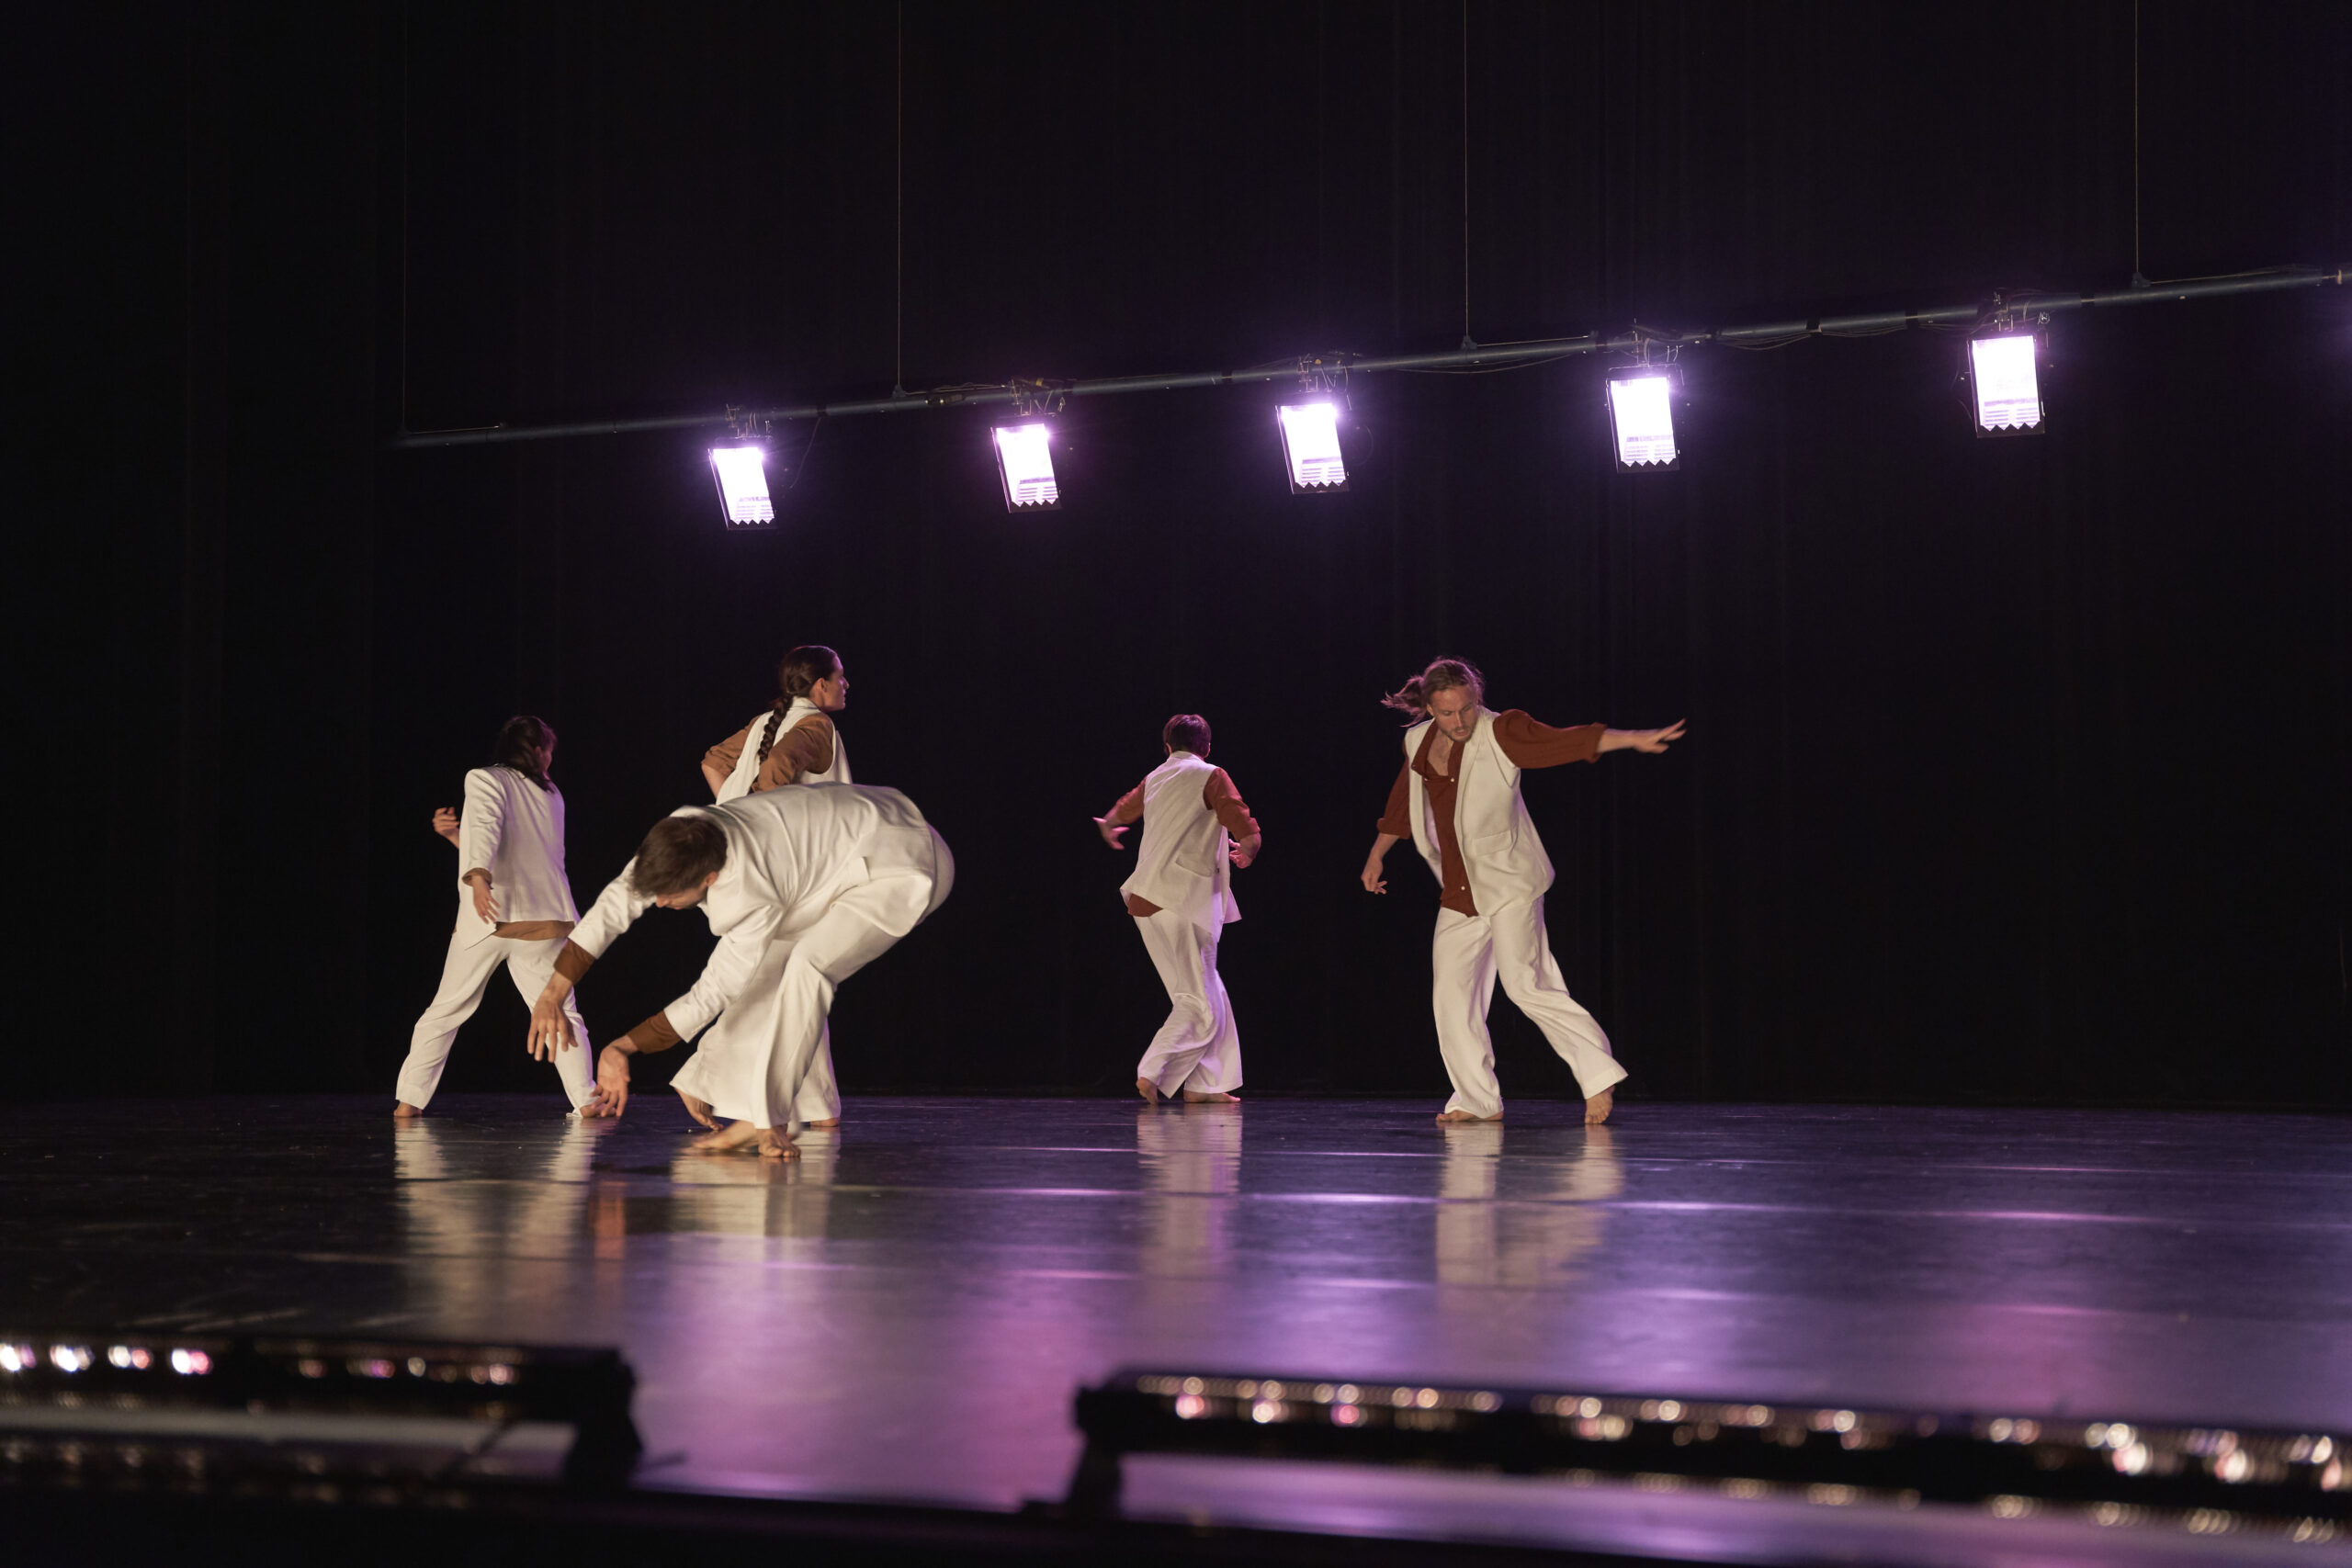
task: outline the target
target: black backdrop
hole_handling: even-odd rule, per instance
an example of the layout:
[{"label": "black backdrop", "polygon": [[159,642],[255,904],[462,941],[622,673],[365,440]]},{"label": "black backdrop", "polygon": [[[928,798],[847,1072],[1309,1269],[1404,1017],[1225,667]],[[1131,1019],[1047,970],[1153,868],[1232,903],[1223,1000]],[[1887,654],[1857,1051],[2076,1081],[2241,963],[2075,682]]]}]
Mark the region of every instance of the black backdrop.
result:
[{"label": "black backdrop", "polygon": [[[1076,401],[1062,421],[1064,513],[1008,518],[975,412],[828,422],[773,535],[724,537],[696,439],[638,435],[493,449],[393,453],[393,431],[887,390],[894,377],[896,12],[890,5],[384,4],[339,7],[92,7],[40,21],[19,61],[31,278],[12,317],[20,563],[20,668],[62,786],[27,821],[49,894],[37,990],[79,1003],[40,1019],[12,1087],[66,1091],[383,1090],[447,938],[453,856],[424,827],[510,711],[553,720],[583,904],[659,813],[700,793],[697,755],[763,703],[775,655],[806,639],[845,652],[857,775],[907,789],[956,849],[959,887],[941,915],[842,996],[838,1059],[851,1089],[1117,1087],[1162,1007],[1088,820],[1155,761],[1161,718],[1197,708],[1269,834],[1224,957],[1256,1089],[1440,1091],[1424,981],[1432,888],[1402,852],[1385,901],[1354,883],[1398,750],[1377,694],[1440,651],[1478,660],[1496,702],[1556,722],[1691,723],[1675,751],[1531,777],[1527,793],[1562,875],[1549,903],[1555,949],[1649,1096],[2352,1104],[2346,976],[2352,300],[2342,289],[2061,317],[2044,438],[1973,441],[1956,392],[1957,341],[1918,333],[1689,355],[1683,472],[1633,479],[1611,471],[1595,365],[1356,379],[1346,497],[1285,494],[1266,391],[1197,391]],[[2051,7],[2022,29],[1882,4],[1471,4],[1467,9],[1469,262],[1463,254],[1464,16],[1459,4],[909,5],[904,10],[904,384],[1216,367],[1323,350],[1411,349],[1645,323],[1692,325],[2122,282],[2133,260],[2132,5]],[[2148,1],[2141,7],[2144,270],[2160,278],[2350,258],[2352,11]],[[680,990],[708,940],[691,918],[662,918],[613,954],[583,998],[609,1034]],[[540,1086],[509,990],[459,1043],[449,1089]],[[1530,1028],[1499,1006],[1498,1048],[1512,1092],[1573,1092]]]}]

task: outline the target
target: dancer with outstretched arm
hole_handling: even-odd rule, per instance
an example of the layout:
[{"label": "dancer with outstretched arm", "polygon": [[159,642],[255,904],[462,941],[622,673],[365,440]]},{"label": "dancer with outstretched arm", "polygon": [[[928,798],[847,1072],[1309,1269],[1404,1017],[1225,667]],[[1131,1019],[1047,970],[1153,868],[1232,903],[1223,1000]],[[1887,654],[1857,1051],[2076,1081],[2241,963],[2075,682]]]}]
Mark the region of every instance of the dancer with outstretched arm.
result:
[{"label": "dancer with outstretched arm", "polygon": [[1496,981],[1568,1064],[1585,1098],[1587,1124],[1605,1122],[1613,1106],[1612,1087],[1626,1077],[1598,1022],[1569,993],[1545,933],[1543,899],[1555,874],[1520,792],[1522,771],[1585,761],[1619,749],[1658,754],[1685,732],[1683,723],[1649,730],[1618,730],[1598,724],[1555,729],[1515,709],[1494,714],[1483,709],[1483,675],[1465,660],[1441,658],[1383,701],[1417,719],[1404,733],[1404,760],[1360,880],[1368,892],[1385,894],[1383,863],[1392,845],[1409,837],[1440,882],[1440,909],[1432,946],[1432,1002],[1441,1051],[1454,1092],[1437,1119],[1445,1122],[1498,1120],[1503,1111],[1487,1020]]},{"label": "dancer with outstretched arm", "polygon": [[[420,1115],[437,1089],[455,1035],[478,1007],[491,977],[503,964],[527,1003],[538,996],[578,916],[564,868],[564,798],[548,776],[557,743],[552,727],[532,716],[516,716],[501,728],[491,765],[466,773],[463,811],[444,807],[435,813],[434,829],[458,847],[458,911],[437,993],[416,1026],[397,1081],[395,1115],[405,1118]],[[567,1018],[581,1048],[552,1053],[560,1080],[573,1109],[583,1116],[599,1114],[582,1021],[575,1004],[567,1000]]]},{"label": "dancer with outstretched arm", "polygon": [[735,1123],[696,1140],[707,1153],[752,1147],[771,1157],[790,1158],[802,1121],[795,1108],[840,984],[896,943],[944,901],[953,883],[953,856],[910,800],[895,790],[848,784],[767,791],[721,805],[684,807],[656,825],[571,934],[532,1011],[532,1048],[561,1049],[571,1031],[564,1003],[582,975],[648,908],[702,908],[719,942],[697,981],[684,995],[605,1047],[597,1060],[598,1090],[612,1115],[626,1110],[633,1055],[670,1049],[725,1012],[735,1027],[706,1037],[695,1055],[717,1114]]},{"label": "dancer with outstretched arm", "polygon": [[1224,770],[1209,764],[1209,724],[1198,715],[1181,714],[1163,726],[1164,761],[1094,822],[1101,836],[1114,851],[1124,847],[1124,835],[1138,818],[1145,823],[1135,872],[1119,889],[1170,997],[1170,1012],[1137,1066],[1136,1089],[1148,1104],[1180,1094],[1188,1102],[1231,1102],[1242,1082],[1238,1031],[1227,995],[1216,967],[1222,928],[1239,918],[1230,888],[1231,870],[1249,867],[1262,848],[1261,829]]}]

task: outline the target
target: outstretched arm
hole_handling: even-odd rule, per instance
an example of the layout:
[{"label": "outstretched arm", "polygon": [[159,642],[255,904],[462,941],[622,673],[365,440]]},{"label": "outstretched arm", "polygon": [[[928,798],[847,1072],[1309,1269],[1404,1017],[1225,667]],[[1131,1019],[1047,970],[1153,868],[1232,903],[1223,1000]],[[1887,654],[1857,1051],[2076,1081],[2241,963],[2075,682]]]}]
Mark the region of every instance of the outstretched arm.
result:
[{"label": "outstretched arm", "polygon": [[557,959],[553,974],[533,1006],[526,1049],[537,1059],[551,1059],[555,1051],[572,1048],[577,1043],[561,1004],[591,965],[653,902],[632,891],[633,859],[602,892],[583,919],[573,928]]},{"label": "outstretched arm", "polygon": [[1143,808],[1143,786],[1140,783],[1119,799],[1106,815],[1092,819],[1103,841],[1114,850],[1124,849],[1124,837],[1129,826],[1140,818]]},{"label": "outstretched arm", "polygon": [[700,762],[700,771],[716,800],[737,764],[745,745],[749,742],[750,728],[746,727],[707,750]]},{"label": "outstretched arm", "polygon": [[1609,728],[1604,731],[1596,749],[1598,752],[1628,750],[1653,754],[1664,752],[1670,742],[1684,737],[1686,720],[1679,720],[1669,726],[1655,729],[1629,730]]}]

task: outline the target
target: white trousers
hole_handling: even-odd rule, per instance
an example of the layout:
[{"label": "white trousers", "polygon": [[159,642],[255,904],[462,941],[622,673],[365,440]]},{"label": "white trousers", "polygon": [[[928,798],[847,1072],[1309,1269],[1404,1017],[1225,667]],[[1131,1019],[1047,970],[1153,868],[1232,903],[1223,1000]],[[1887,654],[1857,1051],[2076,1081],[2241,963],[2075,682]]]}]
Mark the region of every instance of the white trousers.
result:
[{"label": "white trousers", "polygon": [[[458,1028],[474,1013],[494,972],[503,964],[527,1006],[536,1002],[548,981],[565,942],[562,938],[536,942],[492,936],[460,945],[465,932],[453,932],[439,988],[413,1032],[411,1048],[399,1074],[396,1094],[399,1100],[424,1109],[435,1091]],[[575,1000],[568,994],[563,1008],[579,1043],[573,1049],[557,1051],[553,1057],[564,1089],[574,1109],[589,1099],[594,1088],[593,1049]]]},{"label": "white trousers", "polygon": [[[797,1135],[806,1119],[803,1096],[821,1046],[829,1047],[828,1014],[838,985],[893,946],[944,900],[953,884],[953,860],[944,841],[931,830],[932,872],[897,870],[854,885],[786,923],[747,987],[728,1004],[727,1013],[741,1013],[735,1027],[722,1035],[714,1026],[673,1082],[710,1103],[716,1115]],[[825,1088],[836,1108],[828,1062]]]},{"label": "white trousers", "polygon": [[1608,1038],[1589,1011],[1571,998],[1547,941],[1540,898],[1474,917],[1441,908],[1432,944],[1433,1010],[1441,1050],[1453,1091],[1445,1108],[1484,1118],[1500,1114],[1502,1103],[1487,1021],[1496,983],[1539,1029],[1574,1074],[1588,1100],[1629,1076],[1613,1059]]},{"label": "white trousers", "polygon": [[[743,993],[723,1011],[699,1041],[696,1051],[672,1078],[672,1088],[710,1104],[715,1117],[767,1125],[764,1089],[745,1100],[743,1090],[753,1087],[740,1073],[729,1074],[720,1065],[763,1052],[776,1032],[785,970],[796,948],[821,919],[820,914],[770,942]],[[822,1021],[808,1069],[795,1096],[794,1117],[799,1122],[833,1120],[841,1115],[841,1104],[831,1052],[829,1021]]]},{"label": "white trousers", "polygon": [[1238,1031],[1229,999],[1216,968],[1216,939],[1179,910],[1166,909],[1134,919],[1170,999],[1170,1011],[1137,1065],[1137,1078],[1154,1083],[1163,1096],[1186,1090],[1204,1093],[1232,1092],[1242,1086],[1242,1069]]}]

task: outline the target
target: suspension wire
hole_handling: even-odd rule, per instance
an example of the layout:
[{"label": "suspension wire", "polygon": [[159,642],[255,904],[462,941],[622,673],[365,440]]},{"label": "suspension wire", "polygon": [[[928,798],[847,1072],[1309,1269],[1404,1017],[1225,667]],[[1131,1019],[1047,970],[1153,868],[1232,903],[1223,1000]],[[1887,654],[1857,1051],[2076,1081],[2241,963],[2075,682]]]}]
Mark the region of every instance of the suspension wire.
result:
[{"label": "suspension wire", "polygon": [[904,396],[903,358],[903,165],[904,160],[903,102],[904,0],[898,0],[896,37],[896,101],[895,122],[896,172],[895,329],[893,396]]},{"label": "suspension wire", "polygon": [[1463,348],[1476,346],[1470,333],[1471,296],[1471,254],[1469,0],[1462,0],[1461,14],[1462,201],[1463,225]]}]

